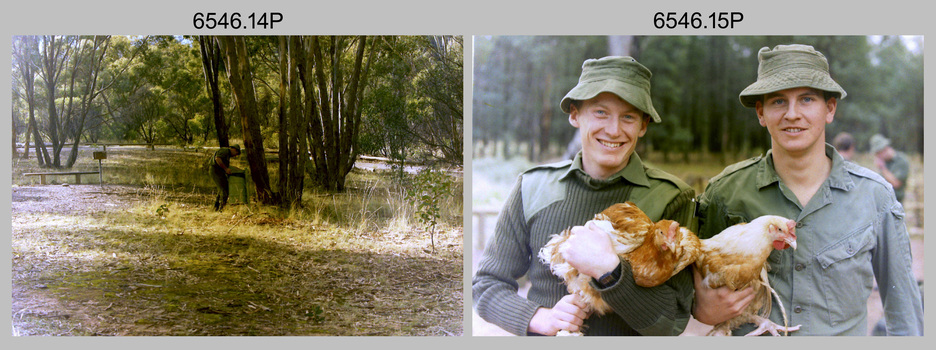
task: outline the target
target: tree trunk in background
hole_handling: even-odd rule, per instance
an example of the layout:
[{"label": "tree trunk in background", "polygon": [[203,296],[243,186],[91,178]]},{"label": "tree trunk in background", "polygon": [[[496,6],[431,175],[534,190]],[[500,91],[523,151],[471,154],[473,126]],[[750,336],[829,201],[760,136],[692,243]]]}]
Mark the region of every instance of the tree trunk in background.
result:
[{"label": "tree trunk in background", "polygon": [[30,144],[31,140],[32,127],[33,127],[31,123],[30,122],[27,126],[26,132],[24,136],[24,152],[22,156],[22,159],[28,159],[29,157]]},{"label": "tree trunk in background", "polygon": [[287,103],[292,103],[291,87],[289,79],[289,71],[291,60],[288,43],[288,37],[281,36],[276,39],[279,50],[279,62],[280,78],[279,97],[277,114],[279,127],[278,138],[278,161],[279,165],[278,170],[278,189],[284,200],[281,204],[289,203],[289,195],[287,192],[287,176],[290,164],[289,159],[288,138],[290,125],[287,120]]},{"label": "tree trunk in background", "polygon": [[206,88],[212,101],[213,107],[213,119],[220,148],[221,147],[229,147],[229,128],[224,117],[224,107],[222,102],[219,84],[219,73],[222,60],[221,51],[216,41],[210,36],[199,36],[198,39],[206,82]]},{"label": "tree trunk in background", "polygon": [[[311,49],[314,60],[315,76],[319,93],[319,114],[312,117],[320,120],[312,122],[313,141],[318,141],[311,147],[316,155],[313,179],[317,186],[333,191],[343,191],[345,187],[345,178],[353,167],[357,157],[357,151],[355,146],[360,125],[361,111],[360,104],[363,97],[369,69],[362,66],[368,37],[362,36],[356,39],[331,36],[329,40],[326,53],[322,48],[322,44],[316,36],[312,38]],[[349,39],[357,43],[351,67],[343,67],[341,53],[345,51],[344,45]],[[372,46],[368,62],[368,68],[373,60],[375,50]],[[350,72],[350,77],[345,81],[346,70]],[[331,75],[327,75],[325,69],[330,69]]]},{"label": "tree trunk in background", "polygon": [[280,57],[280,69],[281,73],[279,115],[280,130],[279,135],[279,158],[280,162],[279,171],[279,188],[283,200],[280,204],[294,206],[301,204],[302,193],[305,174],[304,170],[308,154],[306,144],[306,131],[308,124],[303,118],[303,107],[302,82],[300,78],[300,65],[304,65],[307,56],[303,47],[302,39],[297,36],[279,37]]},{"label": "tree trunk in background", "polygon": [[537,162],[544,162],[548,156],[551,134],[551,128],[553,116],[553,111],[555,107],[554,101],[550,95],[554,73],[550,71],[544,74],[542,106],[541,107],[539,126],[539,133]]},{"label": "tree trunk in background", "polygon": [[[72,75],[74,76],[79,74],[79,70],[83,70],[86,75],[83,82],[84,86],[78,93],[80,97],[80,101],[76,110],[70,108],[69,117],[66,121],[67,125],[63,127],[72,137],[72,147],[65,165],[66,168],[71,168],[77,160],[79,144],[88,117],[92,109],[92,103],[97,97],[106,87],[99,88],[98,81],[99,74],[104,68],[104,57],[109,47],[109,36],[94,36],[87,51],[88,64],[80,67],[76,66]],[[81,55],[82,51],[77,53]]]},{"label": "tree trunk in background", "polygon": [[633,36],[626,36],[619,35],[615,36],[609,36],[608,39],[609,55],[614,56],[632,56],[632,45],[634,38]]},{"label": "tree trunk in background", "polygon": [[253,87],[252,74],[244,36],[237,37],[223,36],[216,39],[225,57],[228,76],[239,112],[241,116],[244,141],[244,149],[256,192],[257,200],[264,204],[277,204],[277,199],[271,188],[259,122],[258,109],[255,92]]},{"label": "tree trunk in background", "polygon": [[46,162],[41,149],[45,150],[36,128],[35,113],[35,80],[37,72],[33,68],[34,58],[33,54],[38,52],[38,48],[37,43],[34,37],[25,36],[14,38],[13,59],[17,67],[23,82],[28,111],[28,116],[27,129],[25,135],[23,159],[28,159],[30,146],[30,136],[35,135],[37,159],[40,166],[46,166]]},{"label": "tree trunk in background", "polygon": [[[286,192],[287,203],[294,205],[301,203],[304,184],[306,164],[309,158],[307,139],[308,129],[308,123],[305,116],[313,116],[309,109],[302,107],[308,105],[314,105],[311,93],[303,95],[302,90],[301,67],[309,64],[310,59],[305,49],[305,41],[295,36],[290,39],[290,99],[294,102],[290,104],[289,123],[289,136],[288,141],[291,161],[288,176]],[[310,97],[303,104],[303,96]]]},{"label": "tree trunk in background", "polygon": [[37,138],[37,149],[41,144],[45,163],[46,166],[60,168],[60,161],[59,157],[62,142],[60,140],[58,129],[59,119],[55,103],[55,99],[57,88],[58,79],[63,69],[69,46],[63,43],[64,39],[58,39],[54,36],[46,36],[42,42],[43,48],[41,51],[41,74],[46,86],[48,117],[49,123],[47,132],[49,136],[52,149],[52,158],[50,161],[48,153],[43,144],[38,143],[41,139]]}]

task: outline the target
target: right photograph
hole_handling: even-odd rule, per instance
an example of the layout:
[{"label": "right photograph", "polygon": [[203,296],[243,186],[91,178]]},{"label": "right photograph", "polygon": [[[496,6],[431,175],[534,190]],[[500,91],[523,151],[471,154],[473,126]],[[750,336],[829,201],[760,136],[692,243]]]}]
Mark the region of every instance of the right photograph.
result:
[{"label": "right photograph", "polygon": [[473,38],[472,180],[472,332],[474,336],[601,336],[624,335],[673,336],[854,336],[923,335],[924,115],[923,36],[872,35],[868,36],[477,36]]}]

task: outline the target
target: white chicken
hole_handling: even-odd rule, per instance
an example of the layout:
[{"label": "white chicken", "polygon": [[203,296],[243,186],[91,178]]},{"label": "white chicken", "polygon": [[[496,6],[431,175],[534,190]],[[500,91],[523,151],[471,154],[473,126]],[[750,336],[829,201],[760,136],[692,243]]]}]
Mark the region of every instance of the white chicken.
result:
[{"label": "white chicken", "polygon": [[[732,330],[745,323],[754,323],[759,327],[746,335],[758,335],[768,332],[777,337],[779,331],[788,332],[798,330],[800,326],[788,327],[786,313],[780,298],[769,284],[767,273],[769,266],[766,261],[770,253],[775,249],[780,250],[790,247],[796,248],[795,222],[780,216],[767,215],[759,217],[749,223],[742,223],[727,228],[711,238],[701,240],[701,252],[695,264],[703,278],[702,282],[712,289],[724,286],[737,290],[752,286],[756,297],[745,309],[742,314],[727,321],[715,325],[708,335],[730,335]],[[771,295],[776,296],[784,321],[783,327],[768,319],[771,309]]]}]

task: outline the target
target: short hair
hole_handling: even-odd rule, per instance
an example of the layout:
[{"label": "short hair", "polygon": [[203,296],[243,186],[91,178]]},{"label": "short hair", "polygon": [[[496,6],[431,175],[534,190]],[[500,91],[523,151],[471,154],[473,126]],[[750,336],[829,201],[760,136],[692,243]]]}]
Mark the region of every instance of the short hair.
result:
[{"label": "short hair", "polygon": [[852,149],[855,145],[855,141],[852,135],[846,132],[841,132],[837,134],[833,140],[833,146],[838,150],[842,151],[846,151]]}]

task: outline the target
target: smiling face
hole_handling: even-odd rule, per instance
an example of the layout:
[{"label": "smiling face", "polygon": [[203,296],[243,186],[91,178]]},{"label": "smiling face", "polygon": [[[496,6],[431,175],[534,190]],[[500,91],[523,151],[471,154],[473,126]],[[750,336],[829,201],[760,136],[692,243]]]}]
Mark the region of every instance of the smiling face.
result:
[{"label": "smiling face", "polygon": [[574,103],[570,109],[570,123],[580,131],[582,138],[583,165],[584,171],[592,177],[598,179],[605,179],[626,167],[629,158],[635,149],[638,139],[645,134],[649,120],[644,113],[616,95],[608,92],[603,92],[593,98],[584,101],[577,107]]},{"label": "smiling face", "polygon": [[771,136],[772,144],[775,153],[784,153],[791,156],[799,156],[815,152],[824,153],[825,135],[825,126],[832,122],[837,104],[836,97],[824,98],[823,92],[812,88],[803,87],[783,90],[767,94],[761,101],[756,102],[755,108],[761,125],[767,128]]}]

